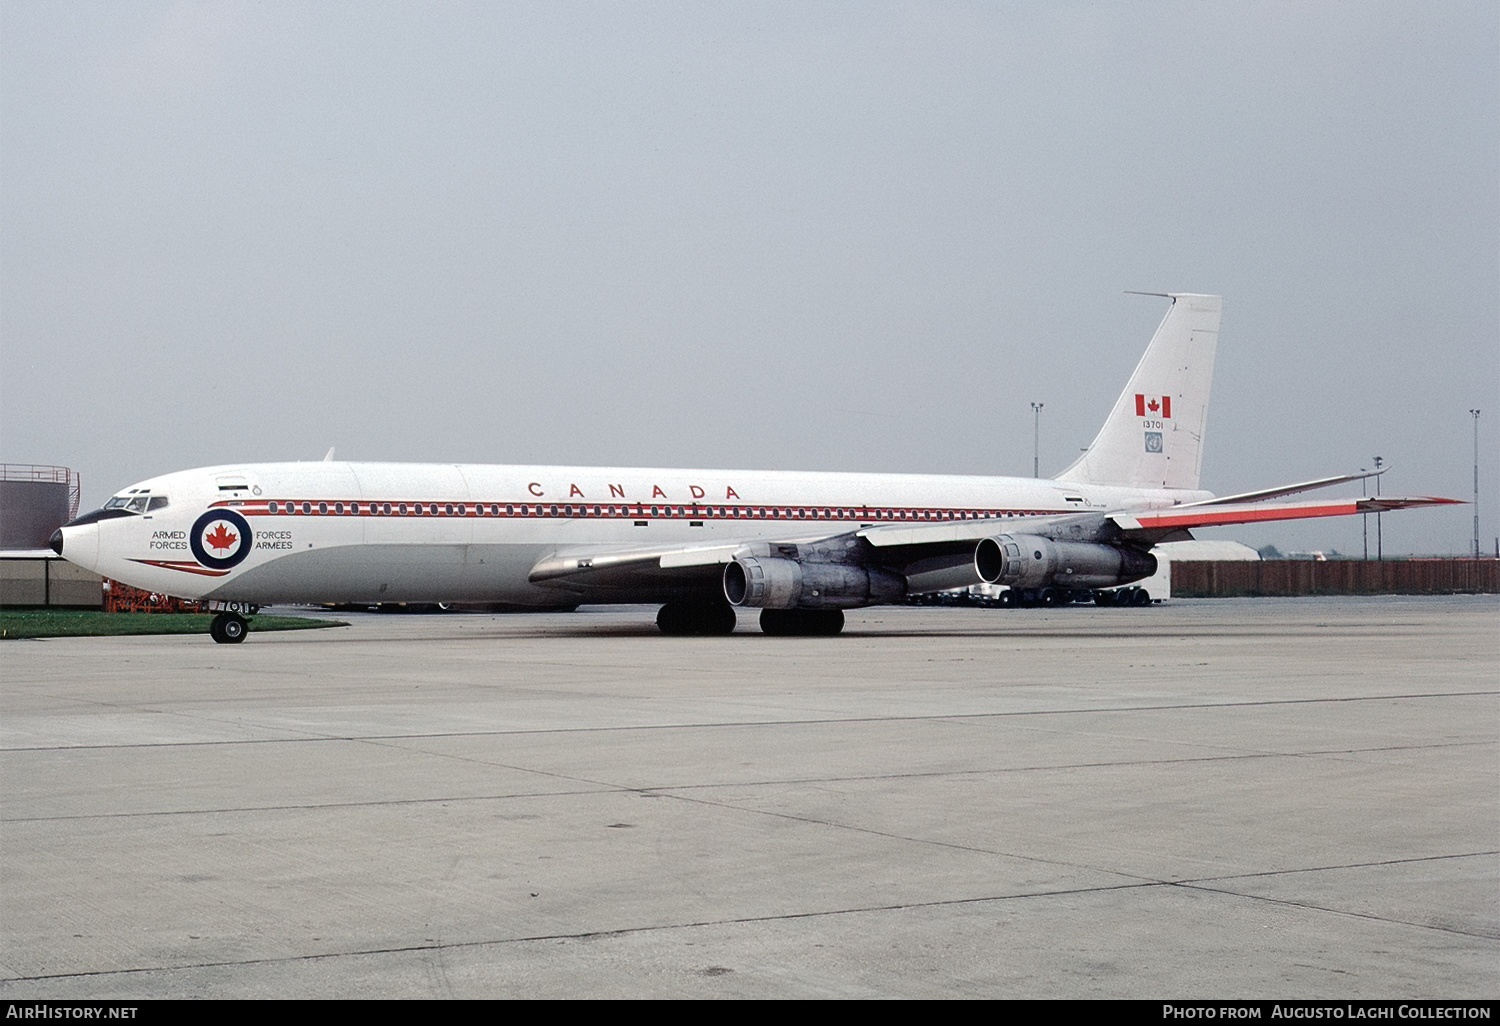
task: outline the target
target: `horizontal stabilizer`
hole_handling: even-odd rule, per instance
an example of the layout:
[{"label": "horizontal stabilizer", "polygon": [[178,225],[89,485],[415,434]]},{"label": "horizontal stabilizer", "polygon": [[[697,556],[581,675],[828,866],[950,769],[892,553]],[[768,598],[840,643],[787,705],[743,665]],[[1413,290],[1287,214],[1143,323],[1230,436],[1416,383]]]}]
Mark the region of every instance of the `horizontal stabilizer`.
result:
[{"label": "horizontal stabilizer", "polygon": [[1186,503],[1181,506],[1197,506],[1224,505],[1253,502],[1309,491],[1340,484],[1378,477],[1392,468],[1388,466],[1376,471],[1336,476],[1272,488],[1217,497],[1192,503]]},{"label": "horizontal stabilizer", "polygon": [[1260,502],[1219,505],[1177,506],[1167,509],[1112,514],[1110,519],[1127,532],[1157,533],[1203,527],[1363,514],[1434,505],[1461,504],[1459,500],[1434,497],[1399,497],[1390,496],[1281,503]]}]

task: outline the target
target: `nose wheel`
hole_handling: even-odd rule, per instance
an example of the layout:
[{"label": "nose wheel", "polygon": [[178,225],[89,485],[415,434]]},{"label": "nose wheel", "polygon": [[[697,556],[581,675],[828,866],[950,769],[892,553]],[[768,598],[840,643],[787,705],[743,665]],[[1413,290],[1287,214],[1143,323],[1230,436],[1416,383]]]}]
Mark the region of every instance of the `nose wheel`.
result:
[{"label": "nose wheel", "polygon": [[220,613],[213,618],[210,627],[210,634],[214,641],[221,644],[236,644],[242,642],[248,634],[248,623],[243,617],[233,613]]}]

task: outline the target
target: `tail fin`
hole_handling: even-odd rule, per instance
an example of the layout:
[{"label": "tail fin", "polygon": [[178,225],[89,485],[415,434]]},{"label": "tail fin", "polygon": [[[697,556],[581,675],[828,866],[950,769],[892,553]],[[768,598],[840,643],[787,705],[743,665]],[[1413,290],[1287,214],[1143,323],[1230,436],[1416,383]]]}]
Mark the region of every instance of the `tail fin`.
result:
[{"label": "tail fin", "polygon": [[1193,490],[1198,488],[1204,435],[1222,301],[1218,295],[1166,294],[1173,302],[1094,442],[1074,464],[1057,476],[1057,480],[1102,485]]}]

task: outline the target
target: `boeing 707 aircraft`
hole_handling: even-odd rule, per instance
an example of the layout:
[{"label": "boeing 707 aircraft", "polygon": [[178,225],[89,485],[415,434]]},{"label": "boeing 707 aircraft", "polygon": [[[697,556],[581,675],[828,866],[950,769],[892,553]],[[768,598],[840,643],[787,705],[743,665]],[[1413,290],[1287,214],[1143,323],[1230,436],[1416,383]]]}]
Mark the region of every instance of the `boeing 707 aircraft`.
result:
[{"label": "boeing 707 aircraft", "polygon": [[1090,448],[1056,479],[872,474],[331,462],[230,465],[172,473],[136,484],[59,529],[50,540],[54,551],[89,570],[142,589],[208,602],[217,614],[210,633],[219,643],[244,640],[248,615],[267,604],[502,603],[517,607],[570,608],[582,603],[661,603],[657,623],[666,634],[727,635],[737,626],[736,608],[759,609],[762,630],[775,634],[837,634],[846,610],[984,582],[1032,591],[1114,588],[1152,576],[1158,564],[1150,549],[1159,542],[1191,538],[1191,528],[1355,514],[1453,502],[1425,496],[1275,501],[1368,475],[1348,475],[1217,498],[1199,488],[1202,447],[1221,308],[1217,295],[1164,294],[1172,305]]}]

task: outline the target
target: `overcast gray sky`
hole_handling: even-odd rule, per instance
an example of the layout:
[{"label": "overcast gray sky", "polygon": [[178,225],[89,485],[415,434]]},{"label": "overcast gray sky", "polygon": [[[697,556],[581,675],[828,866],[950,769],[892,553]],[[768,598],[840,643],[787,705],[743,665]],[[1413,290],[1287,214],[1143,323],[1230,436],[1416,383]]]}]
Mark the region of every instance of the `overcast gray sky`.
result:
[{"label": "overcast gray sky", "polygon": [[[1165,308],[1126,289],[1226,295],[1203,484],[1223,494],[1392,462],[1384,491],[1471,497],[1473,407],[1481,407],[1482,536],[1496,536],[1500,363],[1500,13],[1494,2],[1362,3],[515,3],[71,2],[2,0],[0,41],[0,459],[78,468],[89,507],[131,481],[211,463],[320,458],[331,444],[343,459],[567,463],[1030,475],[1033,401],[1042,401],[1042,471],[1057,472],[1092,438]],[[1465,552],[1472,530],[1470,507],[1386,516],[1387,551]],[[1256,545],[1360,551],[1360,525],[1334,521],[1214,531]]]}]

